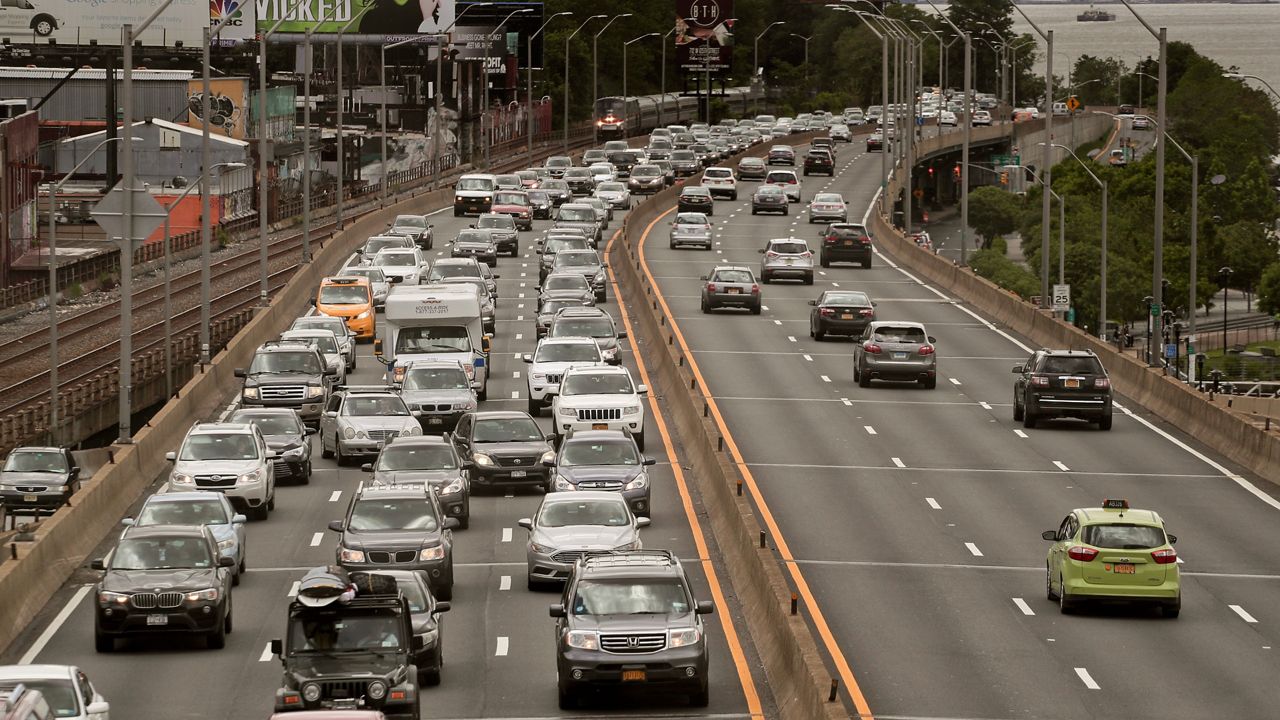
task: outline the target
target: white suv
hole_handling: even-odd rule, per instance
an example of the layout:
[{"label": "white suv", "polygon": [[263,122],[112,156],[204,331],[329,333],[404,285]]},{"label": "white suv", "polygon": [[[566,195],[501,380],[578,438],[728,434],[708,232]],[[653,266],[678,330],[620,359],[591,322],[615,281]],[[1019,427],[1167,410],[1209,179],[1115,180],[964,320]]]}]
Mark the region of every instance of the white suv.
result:
[{"label": "white suv", "polygon": [[275,504],[275,481],[273,461],[277,453],[271,450],[256,425],[245,423],[197,423],[191,427],[178,451],[166,453],[166,459],[175,464],[168,482],[168,492],[204,490],[223,493],[235,507],[257,520],[265,520]]},{"label": "white suv", "polygon": [[731,200],[737,200],[737,190],[736,179],[731,168],[715,166],[707,168],[703,174],[702,186],[707,188],[713,197],[726,196]]},{"label": "white suv", "polygon": [[644,424],[645,412],[641,396],[648,394],[647,386],[634,384],[628,370],[620,366],[599,367],[570,367],[562,375],[559,392],[553,399],[552,410],[557,441],[574,431],[593,430],[625,430],[631,434],[640,450],[644,450]]},{"label": "white suv", "polygon": [[767,175],[763,183],[777,185],[783,189],[787,197],[789,202],[798,203],[801,201],[801,184],[799,178],[794,170],[785,170],[771,169]]},{"label": "white suv", "polygon": [[538,416],[551,397],[558,393],[563,373],[570,367],[585,366],[606,366],[605,361],[595,340],[588,337],[560,337],[542,339],[533,353],[523,355],[524,362],[532,364],[527,373],[528,393],[528,411],[530,415]]}]

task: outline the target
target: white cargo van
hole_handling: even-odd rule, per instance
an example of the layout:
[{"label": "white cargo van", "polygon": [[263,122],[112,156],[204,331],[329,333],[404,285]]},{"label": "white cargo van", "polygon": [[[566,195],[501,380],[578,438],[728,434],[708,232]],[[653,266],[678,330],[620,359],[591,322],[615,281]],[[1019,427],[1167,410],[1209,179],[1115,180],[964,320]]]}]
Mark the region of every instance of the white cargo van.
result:
[{"label": "white cargo van", "polygon": [[386,299],[384,338],[375,339],[374,354],[387,366],[387,381],[399,383],[408,364],[417,361],[443,360],[462,363],[480,400],[487,399],[487,387],[490,337],[484,333],[481,307],[476,290],[470,286],[435,284],[429,285],[394,287]]},{"label": "white cargo van", "polygon": [[477,214],[489,212],[492,205],[492,199],[496,189],[496,176],[489,174],[468,174],[460,177],[455,186],[454,217],[472,213]]}]

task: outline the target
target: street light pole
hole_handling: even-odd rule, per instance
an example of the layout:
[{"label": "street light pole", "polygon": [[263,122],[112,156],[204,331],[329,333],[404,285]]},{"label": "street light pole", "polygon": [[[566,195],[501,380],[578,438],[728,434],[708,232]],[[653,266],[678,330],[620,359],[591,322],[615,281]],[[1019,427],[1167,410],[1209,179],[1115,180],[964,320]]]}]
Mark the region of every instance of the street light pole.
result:
[{"label": "street light pole", "polygon": [[[622,95],[624,103],[624,135],[630,128],[630,119],[629,114],[630,106],[628,100],[627,50],[631,44],[653,37],[660,37],[660,33],[652,32],[637,37],[623,43],[623,50]],[[660,118],[657,125],[661,126]]]},{"label": "street light pole", "polygon": [[[866,14],[843,5],[829,4],[828,8],[852,14],[863,20],[863,25],[881,41],[881,97],[882,119],[887,114],[889,105],[888,100],[889,84],[888,67],[889,63],[888,44],[888,35],[875,27],[873,23]],[[889,176],[889,154],[887,142],[887,123],[882,122],[885,128],[881,135],[881,166],[880,201],[882,214],[888,216],[890,211],[887,197]]]},{"label": "street light pole", "polygon": [[316,23],[309,26],[304,33],[304,50],[303,54],[304,74],[304,109],[302,200],[303,207],[302,234],[302,263],[309,263],[312,258],[310,244],[312,198],[311,193],[311,116],[312,35],[319,24],[327,22],[342,5],[335,3],[325,15]]},{"label": "street light pole", "polygon": [[1218,272],[1221,284],[1223,288],[1223,317],[1222,340],[1222,350],[1224,361],[1226,356],[1228,345],[1227,325],[1228,319],[1228,286],[1234,269],[1224,265]]},{"label": "street light pole", "polygon": [[664,121],[666,92],[665,91],[665,81],[667,65],[665,60],[667,44],[667,38],[671,36],[674,32],[674,27],[663,35],[660,44],[661,48],[660,71],[660,96],[657,127],[665,127]]},{"label": "street light pole", "polygon": [[[1100,294],[1098,336],[1105,341],[1107,315],[1108,244],[1108,186],[1106,182],[1100,179],[1076,153],[1069,147],[1058,143],[1053,146],[1067,152],[1085,171],[1101,189],[1101,217]],[[1192,261],[1194,269],[1194,258]]]},{"label": "street light pole", "polygon": [[336,164],[337,175],[336,220],[337,229],[341,231],[344,226],[345,165],[344,116],[343,80],[344,73],[343,50],[343,37],[347,30],[367,12],[373,8],[374,4],[367,4],[339,29],[337,33],[336,86],[335,93],[337,101],[336,116],[336,141],[337,145]]},{"label": "street light pole", "polygon": [[1235,79],[1251,79],[1263,84],[1276,99],[1280,101],[1280,94],[1265,80],[1257,75],[1241,73],[1229,73],[1223,73],[1223,77]]},{"label": "street light pole", "polygon": [[388,178],[387,155],[388,134],[387,123],[387,112],[386,57],[386,51],[408,44],[421,42],[432,36],[423,35],[380,46],[381,55],[380,74],[381,156],[381,169],[380,198],[382,206],[386,206],[389,182]]},{"label": "street light pole", "polygon": [[801,39],[804,43],[804,50],[803,59],[806,95],[810,89],[809,45],[809,41],[812,39],[812,35],[806,36],[796,33],[789,33],[790,36]]},{"label": "street light pole", "polygon": [[[754,38],[754,48],[752,74],[752,81],[751,85],[754,86],[757,73],[760,73],[761,83],[761,92],[763,92],[764,85],[762,71],[761,73],[758,56],[759,54],[759,43],[761,38],[772,28],[776,26],[786,24],[786,21],[774,21],[769,25],[759,34]],[[752,100],[754,105],[753,113],[758,115],[758,96]]]},{"label": "street light pole", "polygon": [[962,31],[929,0],[929,4],[939,15],[964,41],[964,56],[963,122],[961,185],[961,217],[960,240],[961,244],[960,265],[967,266],[967,257],[968,245],[967,241],[969,209],[969,176],[972,115],[972,36],[967,32]]},{"label": "street light pole", "polygon": [[467,4],[457,13],[453,21],[442,31],[436,35],[437,41],[437,53],[434,101],[434,125],[432,129],[433,141],[433,176],[432,189],[438,189],[440,184],[441,146],[441,129],[444,123],[442,106],[443,94],[442,66],[446,48],[445,41],[451,45],[449,32],[472,9],[492,6],[496,2],[487,1]]},{"label": "street light pole", "polygon": [[527,152],[532,163],[534,129],[533,106],[533,82],[532,77],[533,59],[532,54],[533,42],[545,29],[550,23],[558,17],[572,15],[573,11],[563,11],[552,14],[528,39],[527,43],[527,86],[526,90],[527,104]]},{"label": "street light pole", "polygon": [[[600,97],[597,72],[598,68],[598,37],[605,32],[613,22],[620,18],[630,17],[632,13],[624,13],[613,16],[609,19],[601,29],[594,34],[592,42],[592,87],[593,91],[592,102]],[[592,127],[593,135],[593,139],[598,140],[598,128],[593,123]]]},{"label": "street light pole", "polygon": [[598,14],[589,17],[565,39],[565,44],[563,81],[564,85],[563,92],[564,97],[563,108],[563,148],[566,153],[568,149],[569,117],[570,113],[569,100],[570,41],[593,20],[609,17],[603,14]]},{"label": "street light pole", "polygon": [[492,33],[486,32],[484,56],[481,75],[483,91],[483,109],[481,115],[481,129],[483,153],[483,167],[488,170],[490,161],[491,129],[489,90],[490,81],[489,64],[489,52],[491,47],[493,35],[499,35],[503,27],[514,15],[533,11],[532,8],[523,8],[512,11],[493,29]]},{"label": "street light pole", "polygon": [[[1050,220],[1050,189],[1052,158],[1052,147],[1046,143],[1043,149],[1042,164],[1043,182],[1041,224],[1042,245],[1041,260],[1041,300],[1040,307],[1044,309],[1050,307],[1049,268]],[[1012,4],[1013,8],[1019,12],[1036,33],[1046,42],[1045,99],[1045,137],[1051,140],[1053,136],[1053,78],[1052,69],[1054,51],[1053,30],[1045,31],[1035,24],[1017,4]]]},{"label": "street light pole", "polygon": [[[206,182],[201,184],[201,213],[200,322],[198,339],[199,347],[199,361],[203,366],[211,361],[210,337],[211,313],[210,289],[211,281],[211,235],[212,231],[210,185]],[[201,170],[202,178],[207,176],[207,169],[212,163],[210,118],[211,112],[211,52],[212,36],[222,30],[237,14],[228,12],[216,26],[202,28],[202,86],[201,109]],[[309,262],[309,227],[304,221],[303,252],[303,262]]]}]

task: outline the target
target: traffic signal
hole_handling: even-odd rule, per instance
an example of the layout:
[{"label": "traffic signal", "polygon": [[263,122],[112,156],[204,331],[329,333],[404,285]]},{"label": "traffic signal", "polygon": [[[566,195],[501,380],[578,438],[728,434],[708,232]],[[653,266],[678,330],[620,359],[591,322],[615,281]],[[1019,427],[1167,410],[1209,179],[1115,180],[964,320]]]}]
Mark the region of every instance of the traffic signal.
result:
[{"label": "traffic signal", "polygon": [[1000,184],[1007,186],[1009,181],[1009,175],[1007,171],[1005,171],[1000,173]]},{"label": "traffic signal", "polygon": [[935,174],[935,170],[933,166],[929,166],[927,169],[928,177],[932,180]]},{"label": "traffic signal", "polygon": [[953,168],[953,178],[957,181],[961,180],[962,176],[961,163],[956,163]]}]

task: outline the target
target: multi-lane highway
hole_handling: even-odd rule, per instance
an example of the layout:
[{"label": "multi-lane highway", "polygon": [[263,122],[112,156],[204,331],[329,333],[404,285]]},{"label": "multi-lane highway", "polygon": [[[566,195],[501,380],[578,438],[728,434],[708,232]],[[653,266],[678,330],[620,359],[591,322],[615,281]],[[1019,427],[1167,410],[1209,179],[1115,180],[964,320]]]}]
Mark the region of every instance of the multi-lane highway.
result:
[{"label": "multi-lane highway", "polygon": [[[281,667],[269,650],[270,639],[281,636],[288,601],[306,569],[333,562],[337,534],[325,531],[329,521],[341,518],[354,489],[367,476],[354,466],[338,467],[315,451],[315,474],[310,485],[279,487],[276,509],[268,521],[249,524],[248,574],[233,593],[234,629],[223,651],[204,650],[202,641],[167,638],[130,644],[113,654],[96,654],[93,645],[93,598],[88,586],[96,574],[82,570],[5,661],[70,663],[83,667],[112,705],[112,716],[125,719],[184,718],[248,720],[270,716]],[[525,532],[516,520],[533,515],[542,497],[538,492],[473,497],[470,529],[455,532],[456,594],[443,624],[445,666],[440,687],[422,689],[424,718],[557,718],[554,626],[547,607],[559,598],[553,593],[533,593],[525,589]],[[655,397],[648,413],[649,455],[655,456],[652,526],[641,533],[646,547],[671,549],[686,561],[699,599],[715,599],[719,611],[711,617],[710,705],[705,709],[687,708],[680,696],[667,700],[634,694],[604,706],[610,716],[748,718],[768,716],[773,706],[745,629],[737,616],[727,578],[717,573],[713,540],[703,531],[661,419]],[[534,351],[538,255],[530,255],[534,240],[549,223],[537,221],[534,232],[521,233],[521,257],[499,260],[499,300],[489,399],[481,408],[525,410],[527,389],[522,353]],[[433,214],[437,258],[448,252],[445,243],[475,220],[450,217],[447,212]],[[353,384],[381,383],[381,371],[369,345],[360,345],[359,369],[348,380]],[[628,348],[624,361],[641,382],[635,362]],[[612,299],[607,305],[621,326],[624,321]],[[550,419],[545,410],[540,421],[550,432]],[[620,212],[608,232],[622,226]],[[99,550],[104,555],[113,544],[108,540]]]},{"label": "multi-lane highway", "polygon": [[[1275,491],[1121,397],[1113,431],[1104,433],[1076,421],[1045,422],[1032,431],[1012,422],[1012,367],[1028,357],[1031,347],[878,254],[873,268],[835,267],[819,272],[813,287],[783,281],[764,286],[764,314],[699,312],[700,277],[717,261],[758,266],[766,238],[794,236],[816,243],[817,232],[804,215],[751,216],[748,190],[735,202],[716,203],[716,251],[668,250],[662,218],[642,243],[643,268],[655,280],[677,334],[714,401],[727,435],[794,581],[814,611],[814,626],[858,708],[893,718],[1261,718],[1274,716],[1280,633],[1280,529]],[[1065,616],[1045,597],[1045,543],[1039,533],[1056,527],[1071,508],[1097,505],[1110,496],[1159,512],[1178,541],[1183,573],[1183,612],[1178,620],[1163,620],[1156,611],[1120,607]],[[867,291],[878,303],[877,318],[923,321],[937,340],[940,374],[937,389],[879,383],[863,390],[853,381],[850,340],[816,342],[808,337],[809,299],[830,288]],[[855,144],[841,146],[837,177],[803,179],[805,200],[821,189],[841,192],[860,216],[877,190],[880,158]]]}]

